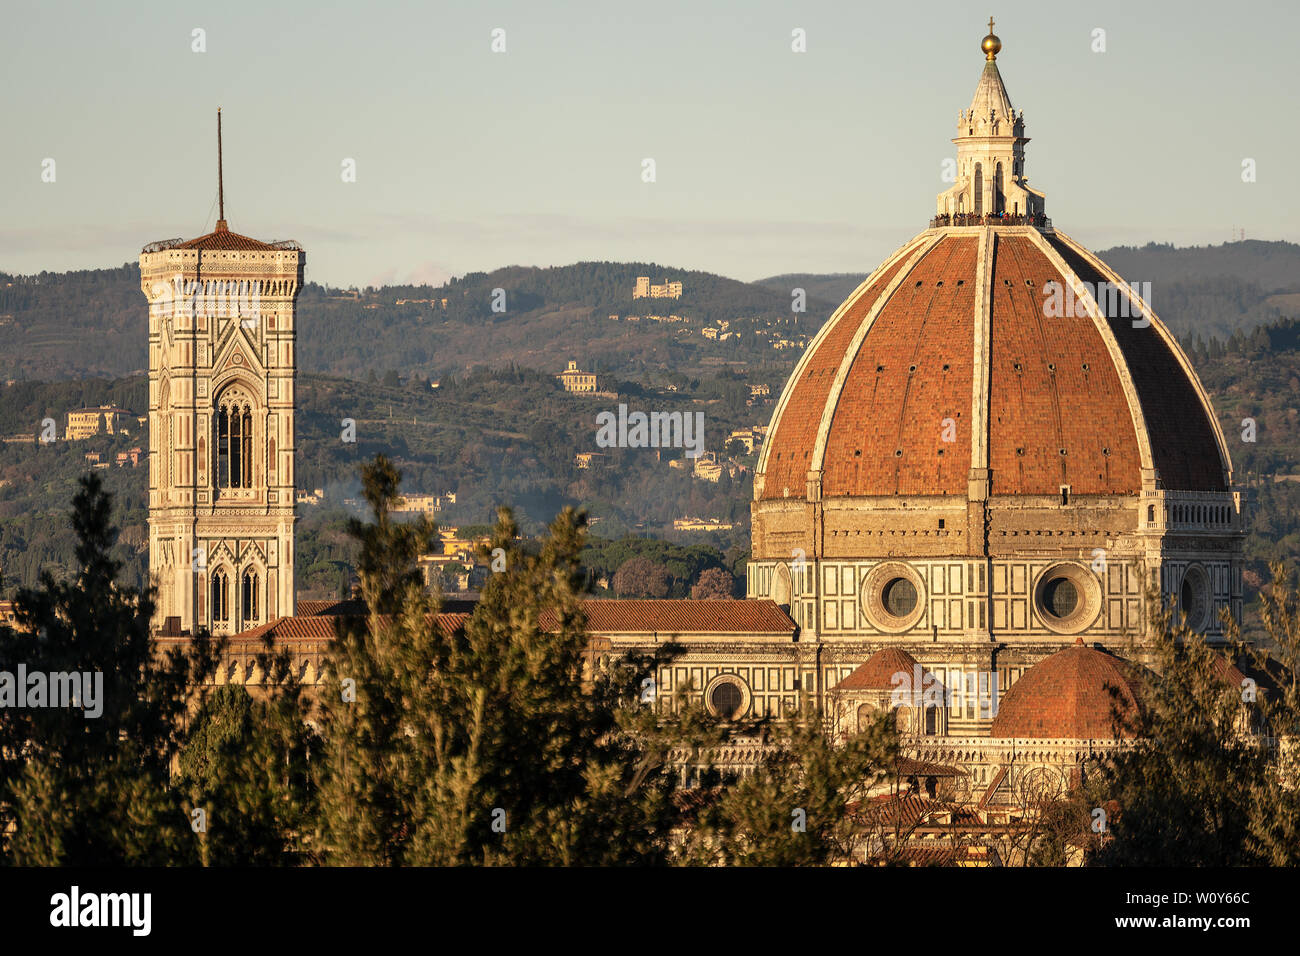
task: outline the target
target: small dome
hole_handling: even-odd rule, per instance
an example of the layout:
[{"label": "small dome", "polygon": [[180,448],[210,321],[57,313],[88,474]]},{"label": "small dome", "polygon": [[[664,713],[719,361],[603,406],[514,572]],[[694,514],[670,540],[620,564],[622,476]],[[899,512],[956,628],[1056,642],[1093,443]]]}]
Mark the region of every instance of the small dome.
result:
[{"label": "small dome", "polygon": [[[1114,707],[1127,717],[1135,715],[1138,709],[1136,686],[1126,671],[1128,663],[1105,652],[1086,646],[1079,638],[1075,644],[1051,655],[1026,671],[1004,696],[990,730],[990,738],[1084,739],[1110,739],[1116,736],[1111,714]],[[1119,694],[1112,696],[1112,688]]]},{"label": "small dome", "polygon": [[[919,663],[908,652],[896,647],[888,647],[874,653],[869,659],[836,685],[835,690],[892,690],[901,685],[893,679],[896,674],[902,673],[908,675],[909,683]],[[922,669],[923,683],[930,673]]]}]

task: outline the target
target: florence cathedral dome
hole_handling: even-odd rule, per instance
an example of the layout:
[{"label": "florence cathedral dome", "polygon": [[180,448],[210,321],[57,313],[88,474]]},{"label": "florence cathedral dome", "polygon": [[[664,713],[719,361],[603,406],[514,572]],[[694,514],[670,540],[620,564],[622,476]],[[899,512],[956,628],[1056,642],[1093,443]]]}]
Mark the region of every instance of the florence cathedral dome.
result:
[{"label": "florence cathedral dome", "polygon": [[755,474],[749,595],[775,599],[816,641],[852,644],[858,662],[885,641],[899,642],[930,667],[944,657],[989,666],[989,645],[1001,645],[1001,664],[1031,663],[1076,640],[1113,642],[1143,633],[1144,593],[1153,582],[1214,638],[1221,606],[1240,615],[1242,515],[1227,442],[1192,364],[1150,306],[1150,285],[1122,277],[1046,218],[1044,195],[1025,178],[1025,115],[1012,107],[995,59],[1003,45],[991,32],[980,46],[986,57],[970,107],[959,114],[954,184],[939,195],[933,220],[874,270],[814,336],[777,403]]}]

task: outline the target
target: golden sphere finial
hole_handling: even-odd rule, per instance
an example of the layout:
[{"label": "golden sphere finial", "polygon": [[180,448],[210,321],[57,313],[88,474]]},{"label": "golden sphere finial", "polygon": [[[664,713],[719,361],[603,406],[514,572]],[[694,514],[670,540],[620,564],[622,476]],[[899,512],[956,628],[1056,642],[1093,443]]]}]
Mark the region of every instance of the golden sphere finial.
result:
[{"label": "golden sphere finial", "polygon": [[986,54],[987,61],[994,61],[998,52],[1001,50],[1001,41],[993,32],[994,21],[991,15],[989,22],[989,34],[982,40],[981,48]]}]

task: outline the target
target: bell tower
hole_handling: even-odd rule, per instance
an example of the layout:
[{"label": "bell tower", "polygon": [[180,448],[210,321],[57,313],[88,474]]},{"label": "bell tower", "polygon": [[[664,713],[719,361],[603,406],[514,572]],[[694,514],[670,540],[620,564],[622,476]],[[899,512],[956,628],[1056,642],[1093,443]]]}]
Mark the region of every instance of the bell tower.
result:
[{"label": "bell tower", "polygon": [[230,231],[225,217],[221,145],[221,115],[218,109],[218,219],[214,231],[196,239],[160,241],[144,247],[140,258],[141,284],[149,303],[149,517],[151,582],[158,588],[156,628],[193,634],[205,627],[215,634],[234,634],[294,612],[296,302],[304,274],[305,251],[293,241],[262,242]]}]

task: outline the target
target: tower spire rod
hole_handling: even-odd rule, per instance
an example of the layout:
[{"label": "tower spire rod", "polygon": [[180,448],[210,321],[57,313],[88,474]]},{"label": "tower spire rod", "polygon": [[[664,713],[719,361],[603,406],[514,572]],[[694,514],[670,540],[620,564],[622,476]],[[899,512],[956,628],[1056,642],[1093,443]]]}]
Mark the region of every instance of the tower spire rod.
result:
[{"label": "tower spire rod", "polygon": [[219,200],[219,219],[217,225],[218,231],[226,229],[224,210],[224,193],[222,159],[221,107],[218,107],[217,114],[218,152],[218,178]]}]

